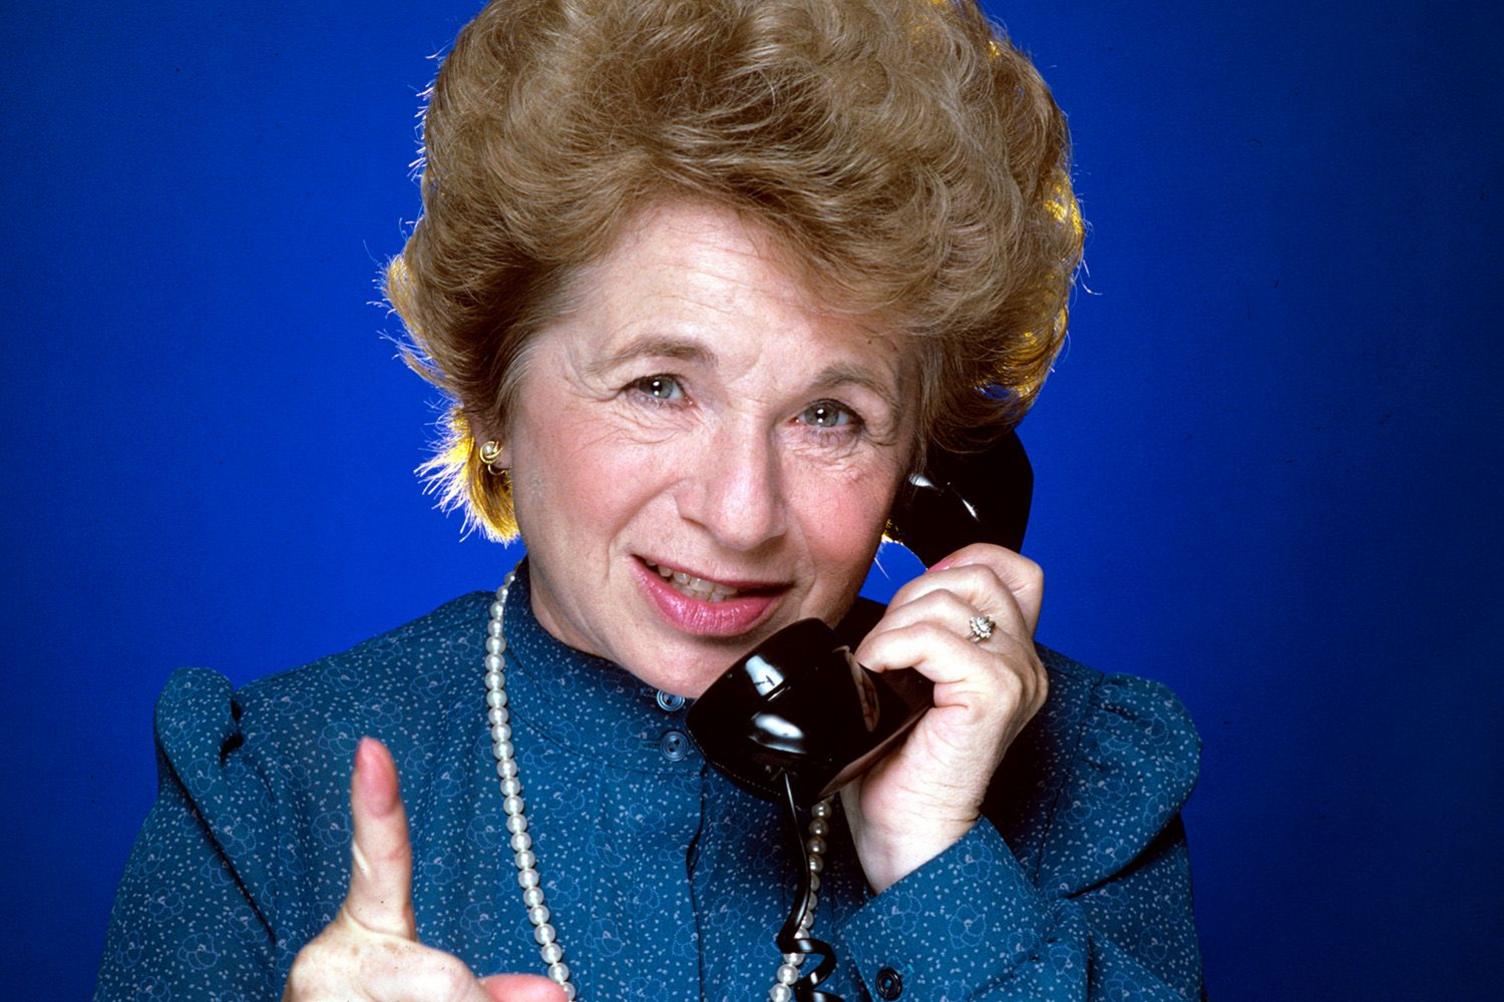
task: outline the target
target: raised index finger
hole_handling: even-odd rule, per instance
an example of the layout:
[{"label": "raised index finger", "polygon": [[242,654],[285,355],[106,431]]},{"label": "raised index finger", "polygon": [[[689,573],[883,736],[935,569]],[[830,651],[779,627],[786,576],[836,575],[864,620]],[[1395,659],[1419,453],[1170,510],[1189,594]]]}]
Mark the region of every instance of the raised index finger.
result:
[{"label": "raised index finger", "polygon": [[357,748],[351,782],[352,840],[352,873],[343,913],[364,929],[416,941],[415,917],[411,900],[411,849],[395,764],[382,742],[365,737]]}]

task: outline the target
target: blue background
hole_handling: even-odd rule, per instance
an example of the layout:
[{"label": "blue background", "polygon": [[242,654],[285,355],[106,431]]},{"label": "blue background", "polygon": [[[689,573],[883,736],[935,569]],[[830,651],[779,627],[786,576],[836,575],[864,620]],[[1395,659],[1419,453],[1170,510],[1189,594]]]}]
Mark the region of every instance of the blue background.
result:
[{"label": "blue background", "polygon": [[[1040,639],[1096,667],[1157,677],[1183,695],[1206,741],[1201,784],[1187,812],[1207,981],[1213,998],[1486,998],[1503,936],[1498,658],[1501,473],[1498,228],[1504,199],[1498,7],[1481,3],[993,4],[1070,113],[1089,240],[1070,342],[1023,434],[1039,481],[1027,551],[1049,575]],[[151,701],[174,666],[213,665],[238,683],[316,658],[428,611],[459,592],[494,586],[513,558],[434,511],[412,474],[435,430],[437,396],[397,361],[372,280],[419,208],[410,176],[418,93],[474,3],[30,3],[7,3],[1,285],[9,317],[3,380],[4,713],[3,980],[12,996],[79,998],[90,990],[115,882],[153,793]]]}]

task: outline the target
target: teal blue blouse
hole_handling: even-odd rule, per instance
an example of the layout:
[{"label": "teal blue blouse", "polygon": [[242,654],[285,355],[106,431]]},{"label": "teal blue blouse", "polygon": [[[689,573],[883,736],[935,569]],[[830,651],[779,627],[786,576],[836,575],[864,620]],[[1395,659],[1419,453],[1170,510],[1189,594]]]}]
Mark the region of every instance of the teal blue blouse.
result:
[{"label": "teal blue blouse", "polygon": [[[223,676],[201,668],[174,673],[156,706],[159,793],[131,854],[114,906],[96,1000],[277,999],[297,951],[335,916],[349,880],[348,776],[355,745],[362,734],[380,737],[396,757],[414,841],[414,907],[422,941],[463,958],[477,974],[543,971],[516,881],[487,728],[482,658],[490,594],[477,591],[350,650],[233,691]],[[1181,808],[1197,777],[1200,742],[1185,710],[1163,685],[1127,675],[1104,675],[1039,645],[1051,681],[1048,702],[1010,749],[989,794],[987,814],[960,842],[878,895],[865,882],[838,807],[830,838],[814,935],[835,945],[840,967],[823,987],[849,1000],[1199,999],[1201,977]],[[565,647],[531,617],[525,568],[507,604],[508,686],[516,751],[539,871],[580,1000],[764,999],[780,959],[773,938],[789,912],[796,873],[779,809],[745,794],[710,767],[684,735],[684,711],[618,666]]]}]

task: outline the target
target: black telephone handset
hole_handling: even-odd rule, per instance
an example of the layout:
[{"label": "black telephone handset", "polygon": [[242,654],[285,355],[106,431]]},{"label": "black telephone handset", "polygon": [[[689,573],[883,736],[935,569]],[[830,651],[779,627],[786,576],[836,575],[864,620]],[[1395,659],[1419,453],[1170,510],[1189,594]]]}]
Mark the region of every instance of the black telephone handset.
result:
[{"label": "black telephone handset", "polygon": [[[850,653],[885,611],[880,604],[862,599],[834,630],[817,619],[803,619],[776,633],[731,666],[691,707],[687,725],[709,761],[742,787],[764,799],[783,801],[786,776],[798,807],[806,809],[857,777],[908,730],[931,704],[929,682],[912,669],[874,673],[855,664]],[[993,542],[1016,551],[1021,546],[1032,496],[1032,469],[1016,433],[1011,432],[985,452],[962,455],[932,450],[925,470],[908,478],[890,519],[890,532],[928,566],[970,542]]]},{"label": "black telephone handset", "polygon": [[[857,664],[850,653],[883,615],[884,606],[859,598],[855,607],[834,630],[813,617],[789,625],[737,661],[702,694],[687,714],[687,727],[709,761],[748,793],[788,805],[801,858],[808,862],[797,816],[863,773],[896,746],[932,704],[932,684],[912,668],[875,673]],[[928,566],[970,542],[992,542],[1016,551],[1021,547],[1032,497],[1033,471],[1017,434],[1010,431],[989,449],[964,455],[931,449],[924,472],[909,477],[891,514],[889,532]],[[807,864],[804,885],[777,940],[781,953],[824,954],[821,964],[793,984],[793,997],[801,1002],[840,1002],[836,997],[814,989],[834,969],[834,954],[829,945],[798,932],[814,893]]]}]

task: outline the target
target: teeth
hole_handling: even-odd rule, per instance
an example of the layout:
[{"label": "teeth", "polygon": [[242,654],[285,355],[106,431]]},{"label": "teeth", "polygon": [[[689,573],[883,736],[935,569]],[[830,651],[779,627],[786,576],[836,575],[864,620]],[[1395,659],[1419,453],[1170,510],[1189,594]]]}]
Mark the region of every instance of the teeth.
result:
[{"label": "teeth", "polygon": [[717,583],[689,575],[685,573],[649,563],[651,567],[667,580],[672,582],[678,591],[690,597],[714,604],[737,595],[738,590]]}]

